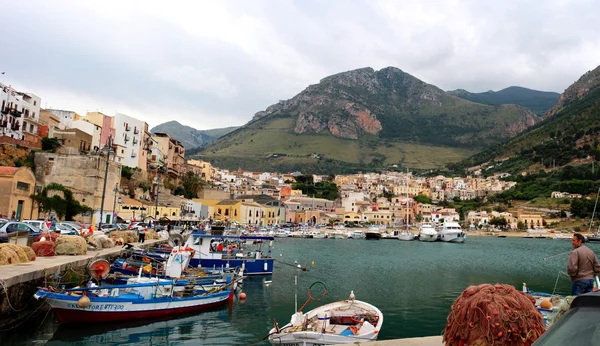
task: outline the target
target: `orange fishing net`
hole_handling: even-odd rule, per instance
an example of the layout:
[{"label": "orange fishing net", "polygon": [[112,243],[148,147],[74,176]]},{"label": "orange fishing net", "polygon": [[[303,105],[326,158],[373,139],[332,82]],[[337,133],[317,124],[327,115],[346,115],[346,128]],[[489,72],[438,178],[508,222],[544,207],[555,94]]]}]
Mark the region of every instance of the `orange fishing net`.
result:
[{"label": "orange fishing net", "polygon": [[445,345],[450,346],[458,346],[477,345],[481,346],[504,345],[517,345],[530,346],[545,330],[542,316],[535,306],[535,300],[512,286],[503,284],[484,284],[477,286],[469,286],[456,300],[451,307],[451,311],[447,318],[447,322],[443,338]]}]

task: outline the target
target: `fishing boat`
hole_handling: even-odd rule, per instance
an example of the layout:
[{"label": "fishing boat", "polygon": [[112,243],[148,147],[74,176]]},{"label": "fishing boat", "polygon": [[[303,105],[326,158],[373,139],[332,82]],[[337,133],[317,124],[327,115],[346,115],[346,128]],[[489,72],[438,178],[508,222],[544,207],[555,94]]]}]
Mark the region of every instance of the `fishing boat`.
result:
[{"label": "fishing boat", "polygon": [[[216,269],[220,268],[225,269],[238,267],[243,268],[244,275],[269,275],[273,273],[274,261],[271,252],[273,237],[259,236],[237,236],[209,235],[199,232],[192,232],[183,246],[190,248],[195,251],[190,260],[190,267],[212,268]],[[219,252],[219,244],[223,246]]]},{"label": "fishing boat", "polygon": [[429,223],[422,223],[419,227],[419,240],[425,242],[434,242],[438,240],[438,233],[433,225]]},{"label": "fishing boat", "polygon": [[352,292],[349,299],[323,305],[304,314],[300,311],[293,314],[290,323],[280,328],[276,322],[274,327],[269,334],[269,340],[272,345],[286,345],[311,346],[341,344],[350,344],[376,341],[383,323],[383,314],[379,309],[372,305],[362,301],[356,300]]},{"label": "fishing boat", "polygon": [[[125,285],[96,285],[91,280],[86,287],[80,287],[57,290],[53,288],[42,288],[33,295],[38,300],[47,302],[55,312],[62,323],[110,322],[158,318],[201,311],[223,305],[233,300],[233,290],[229,289],[229,285],[224,285],[219,289],[211,292],[190,287],[184,287],[176,288],[176,279],[170,279],[148,278],[139,276],[128,280]],[[90,267],[90,272],[97,281],[108,276],[110,267],[105,260],[94,261]]]}]

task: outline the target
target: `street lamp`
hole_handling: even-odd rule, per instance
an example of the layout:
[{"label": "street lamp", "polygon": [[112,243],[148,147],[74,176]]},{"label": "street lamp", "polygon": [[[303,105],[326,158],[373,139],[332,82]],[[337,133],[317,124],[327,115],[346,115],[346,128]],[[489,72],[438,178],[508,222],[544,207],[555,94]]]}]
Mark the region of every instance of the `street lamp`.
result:
[{"label": "street lamp", "polygon": [[[161,168],[157,168],[157,174],[156,183],[157,181],[156,189],[155,204],[156,202],[155,209],[155,230],[158,226],[159,214],[158,208],[159,202],[159,188],[161,180],[160,178]],[[168,169],[167,164],[167,160],[164,160],[163,169],[169,170]]]},{"label": "street lamp", "polygon": [[113,224],[116,228],[117,219],[116,215],[116,206],[118,190],[118,182],[115,186],[114,190],[113,188],[114,196],[113,209],[113,213],[112,218]]},{"label": "street lamp", "polygon": [[113,151],[113,150],[109,145],[105,145],[101,150],[102,153],[106,154],[106,163],[105,167],[104,180],[102,194],[101,202],[100,215],[100,220],[98,225],[98,229],[101,229],[104,207],[105,196],[106,190],[108,171],[110,156],[110,155]]}]

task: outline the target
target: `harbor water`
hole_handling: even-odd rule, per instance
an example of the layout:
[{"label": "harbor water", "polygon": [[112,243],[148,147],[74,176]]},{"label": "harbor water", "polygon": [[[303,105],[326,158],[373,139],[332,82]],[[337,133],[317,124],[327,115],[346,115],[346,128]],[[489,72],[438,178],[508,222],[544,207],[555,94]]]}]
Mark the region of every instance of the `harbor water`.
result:
[{"label": "harbor water", "polygon": [[[521,288],[524,281],[531,290],[553,293],[569,294],[571,281],[563,273],[566,269],[567,254],[546,258],[573,249],[569,240],[480,237],[468,237],[465,244],[409,242],[394,240],[308,239],[279,238],[274,241],[275,273],[268,277],[253,277],[244,281],[244,290],[248,298],[243,302],[236,299],[230,307],[174,319],[149,322],[136,321],[115,325],[61,325],[53,313],[28,322],[18,329],[1,335],[0,345],[261,345],[269,345],[265,339],[275,320],[282,326],[288,322],[295,307],[295,290],[298,294],[297,305],[302,306],[308,298],[307,290],[314,282],[322,282],[326,288],[326,296],[319,302],[311,301],[306,305],[305,312],[323,303],[346,299],[353,290],[357,299],[366,301],[380,308],[385,316],[379,340],[438,335],[442,334],[450,305],[467,286],[485,283],[505,283]],[[316,299],[321,297],[322,285],[316,284],[311,295]],[[295,269],[294,261],[306,267],[306,271]],[[595,251],[600,250],[600,245],[586,244]]]}]

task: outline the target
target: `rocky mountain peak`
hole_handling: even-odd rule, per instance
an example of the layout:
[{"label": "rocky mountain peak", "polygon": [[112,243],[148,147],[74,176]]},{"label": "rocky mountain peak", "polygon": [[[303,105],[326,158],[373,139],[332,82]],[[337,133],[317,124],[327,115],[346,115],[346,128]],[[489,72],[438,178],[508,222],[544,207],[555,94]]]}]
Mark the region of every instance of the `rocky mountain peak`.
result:
[{"label": "rocky mountain peak", "polygon": [[600,86],[600,65],[593,70],[587,72],[579,78],[576,82],[571,85],[560,95],[558,103],[547,112],[544,116],[545,119],[552,116],[565,107],[568,102],[579,99],[581,98],[592,90]]}]

